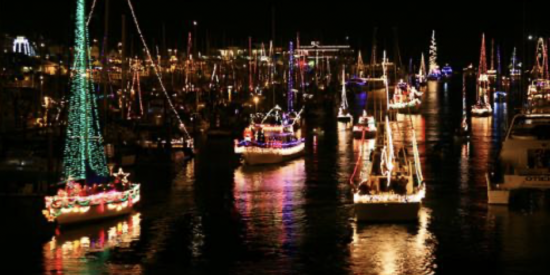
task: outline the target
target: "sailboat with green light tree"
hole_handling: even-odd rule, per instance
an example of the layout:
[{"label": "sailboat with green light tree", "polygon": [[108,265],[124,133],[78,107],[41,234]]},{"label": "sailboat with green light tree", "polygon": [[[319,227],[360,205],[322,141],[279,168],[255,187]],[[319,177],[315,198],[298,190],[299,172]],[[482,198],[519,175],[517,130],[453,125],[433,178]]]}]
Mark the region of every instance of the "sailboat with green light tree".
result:
[{"label": "sailboat with green light tree", "polygon": [[43,213],[49,221],[64,224],[77,223],[123,215],[130,213],[140,198],[140,185],[133,183],[128,180],[129,175],[120,169],[117,174],[112,174],[107,164],[97,108],[97,99],[94,93],[91,71],[89,52],[89,43],[85,9],[85,0],[77,0],[74,60],[71,76],[71,88],[69,100],[68,123],[66,132],[63,165],[63,180],[57,187],[56,194],[45,198],[46,207]]}]

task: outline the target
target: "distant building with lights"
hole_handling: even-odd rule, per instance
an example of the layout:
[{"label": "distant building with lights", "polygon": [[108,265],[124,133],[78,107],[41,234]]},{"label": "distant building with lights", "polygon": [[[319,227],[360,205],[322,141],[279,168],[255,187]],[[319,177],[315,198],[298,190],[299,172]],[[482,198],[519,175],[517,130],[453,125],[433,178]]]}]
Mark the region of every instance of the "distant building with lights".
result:
[{"label": "distant building with lights", "polygon": [[12,48],[12,52],[15,53],[22,54],[28,56],[36,56],[36,52],[33,46],[32,46],[27,38],[23,36],[17,36],[13,41]]},{"label": "distant building with lights", "polygon": [[295,52],[300,56],[305,56],[309,59],[315,59],[320,58],[324,59],[329,58],[329,59],[345,57],[354,57],[355,52],[350,45],[323,45],[318,41],[314,41],[310,43],[312,44],[307,46],[301,45]]}]

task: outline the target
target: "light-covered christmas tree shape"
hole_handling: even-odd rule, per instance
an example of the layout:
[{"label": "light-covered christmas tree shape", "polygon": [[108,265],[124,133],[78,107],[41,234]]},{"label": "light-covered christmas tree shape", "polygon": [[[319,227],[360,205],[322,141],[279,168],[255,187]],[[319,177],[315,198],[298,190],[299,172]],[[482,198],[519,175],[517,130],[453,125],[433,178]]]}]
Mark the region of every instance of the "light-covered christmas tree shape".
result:
[{"label": "light-covered christmas tree shape", "polygon": [[437,63],[437,45],[435,37],[435,29],[432,34],[431,43],[429,51],[429,62],[430,60],[429,67],[429,74],[433,76],[438,76],[439,74],[439,67]]},{"label": "light-covered christmas tree shape", "polygon": [[103,144],[103,139],[101,135],[97,107],[96,97],[93,92],[93,85],[90,72],[88,31],[86,25],[85,0],[77,0],[76,29],[75,33],[74,60],[73,67],[71,73],[71,88],[69,101],[68,118],[63,164],[63,175],[66,180],[71,179],[76,181],[85,180],[94,180],[98,178],[104,178],[109,176]]},{"label": "light-covered christmas tree shape", "polygon": [[361,77],[360,78],[364,77],[364,64],[361,51],[358,52],[357,70],[357,77]]},{"label": "light-covered christmas tree shape", "polygon": [[424,53],[421,54],[421,59],[419,71],[419,76],[421,77],[425,77],[426,75],[426,67]]},{"label": "light-covered christmas tree shape", "polygon": [[480,53],[480,60],[478,72],[478,77],[481,77],[487,74],[488,70],[487,68],[486,51],[485,36],[483,33],[482,38],[482,43]]}]

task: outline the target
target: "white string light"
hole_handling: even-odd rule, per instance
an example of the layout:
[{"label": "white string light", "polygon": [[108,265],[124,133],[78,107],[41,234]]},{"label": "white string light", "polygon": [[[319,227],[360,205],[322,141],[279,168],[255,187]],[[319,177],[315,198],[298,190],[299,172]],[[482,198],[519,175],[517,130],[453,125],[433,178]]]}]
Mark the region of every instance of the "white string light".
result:
[{"label": "white string light", "polygon": [[91,10],[88,17],[86,25],[88,27],[90,23],[93,13],[94,12],[97,1],[98,0],[94,0],[92,4]]},{"label": "white string light", "polygon": [[[180,129],[184,131],[188,138],[191,138],[185,126],[173,104],[167,91],[165,87],[159,72],[157,66],[152,66],[155,73],[159,81],[162,90],[166,98],[168,103],[174,114],[179,123]],[[147,47],[146,41],[143,35],[132,4],[131,0],[127,0],[128,4],[137,29],[137,31],[144,46],[147,56],[147,57],[152,64],[156,64],[154,62],[148,46]]]}]

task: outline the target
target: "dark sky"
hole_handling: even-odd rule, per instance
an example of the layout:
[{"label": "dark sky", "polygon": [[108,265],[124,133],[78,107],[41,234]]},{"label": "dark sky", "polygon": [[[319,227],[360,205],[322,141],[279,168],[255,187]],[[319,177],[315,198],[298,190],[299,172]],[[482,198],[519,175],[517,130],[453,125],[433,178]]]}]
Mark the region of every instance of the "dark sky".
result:
[{"label": "dark sky", "polygon": [[[352,47],[363,50],[365,57],[371,46],[373,28],[378,27],[379,48],[386,48],[392,53],[394,46],[394,27],[398,32],[400,51],[406,59],[410,57],[418,59],[421,51],[428,52],[431,30],[436,29],[440,53],[440,63],[448,62],[462,66],[478,61],[481,33],[485,32],[489,38],[494,38],[503,46],[503,55],[507,59],[513,46],[522,47],[528,34],[549,36],[550,25],[541,12],[533,12],[547,9],[547,4],[530,1],[513,1],[518,4],[509,4],[504,1],[439,1],[430,3],[419,1],[376,1],[383,4],[374,4],[369,1],[336,1],[332,3],[323,1],[231,1],[132,0],[148,41],[156,41],[158,45],[162,39],[162,25],[166,26],[168,48],[177,47],[183,50],[186,33],[191,30],[192,21],[197,19],[199,37],[205,38],[207,30],[213,44],[224,44],[245,45],[248,36],[252,36],[255,41],[268,41],[271,36],[271,9],[275,8],[277,42],[286,44],[300,32],[302,43],[308,43],[313,39],[319,39],[326,44],[341,42],[349,35]],[[0,0],[0,32],[28,35],[39,33],[62,42],[70,43],[73,30],[75,0]],[[135,36],[135,28],[130,19],[126,0],[111,0],[111,40],[120,37],[121,14],[127,13],[129,36]],[[98,0],[97,8],[91,27],[91,36],[97,38],[103,36],[104,0]],[[87,0],[87,5],[91,6],[92,0]]]}]

